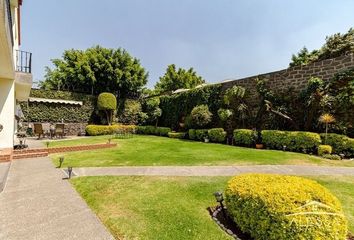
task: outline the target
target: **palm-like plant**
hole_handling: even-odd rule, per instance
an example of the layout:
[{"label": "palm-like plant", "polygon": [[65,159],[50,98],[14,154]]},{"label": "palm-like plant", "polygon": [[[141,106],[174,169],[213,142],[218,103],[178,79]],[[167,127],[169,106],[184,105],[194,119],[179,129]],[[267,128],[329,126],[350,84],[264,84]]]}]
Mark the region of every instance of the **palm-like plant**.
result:
[{"label": "palm-like plant", "polygon": [[323,114],[319,117],[319,122],[323,123],[324,125],[325,123],[325,129],[326,127],[325,134],[325,145],[327,140],[328,125],[334,122],[335,122],[335,117],[332,115],[328,113],[325,113]]}]

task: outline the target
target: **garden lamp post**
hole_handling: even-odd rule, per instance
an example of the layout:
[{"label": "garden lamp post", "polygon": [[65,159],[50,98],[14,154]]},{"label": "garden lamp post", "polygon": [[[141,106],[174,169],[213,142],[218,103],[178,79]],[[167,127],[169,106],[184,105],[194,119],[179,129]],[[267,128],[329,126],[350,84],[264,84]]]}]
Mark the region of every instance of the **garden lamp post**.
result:
[{"label": "garden lamp post", "polygon": [[68,170],[68,179],[72,178],[71,177],[72,171],[72,167],[69,166],[67,170]]},{"label": "garden lamp post", "polygon": [[227,217],[223,203],[224,199],[222,192],[218,191],[219,192],[215,192],[214,195],[215,198],[218,203],[220,204],[221,208],[223,214],[225,219],[227,218]]},{"label": "garden lamp post", "polygon": [[59,167],[60,169],[64,160],[64,156],[60,156],[59,159]]}]

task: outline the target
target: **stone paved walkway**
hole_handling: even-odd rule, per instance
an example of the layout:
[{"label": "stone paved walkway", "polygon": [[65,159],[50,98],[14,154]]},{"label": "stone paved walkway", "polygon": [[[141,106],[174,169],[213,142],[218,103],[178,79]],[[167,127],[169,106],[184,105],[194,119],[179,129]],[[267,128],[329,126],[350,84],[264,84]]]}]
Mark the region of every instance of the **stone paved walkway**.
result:
[{"label": "stone paved walkway", "polygon": [[3,240],[62,240],[69,239],[96,240],[114,239],[87,205],[72,187],[68,181],[62,179],[65,175],[60,171],[54,167],[49,158],[37,158],[33,159],[16,160],[12,162],[4,191],[0,195],[0,239]]},{"label": "stone paved walkway", "polygon": [[237,174],[250,172],[265,173],[274,173],[296,175],[345,175],[354,176],[354,167],[333,167],[311,166],[280,165],[279,165],[259,165],[255,166],[159,166],[137,167],[100,167],[78,168],[74,168],[73,170],[76,176],[84,176],[123,175],[136,175],[159,176],[232,176]]}]

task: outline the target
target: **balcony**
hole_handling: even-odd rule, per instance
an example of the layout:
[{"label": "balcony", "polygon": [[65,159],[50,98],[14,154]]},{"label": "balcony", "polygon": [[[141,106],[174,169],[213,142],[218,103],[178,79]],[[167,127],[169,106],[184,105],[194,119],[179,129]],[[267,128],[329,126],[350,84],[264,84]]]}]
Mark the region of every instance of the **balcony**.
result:
[{"label": "balcony", "polygon": [[33,78],[32,73],[32,53],[24,51],[17,50],[16,52],[15,79],[15,89],[16,99],[19,101],[27,101],[32,85]]},{"label": "balcony", "polygon": [[18,72],[27,73],[31,73],[32,57],[32,53],[24,51],[16,50],[16,71]]}]

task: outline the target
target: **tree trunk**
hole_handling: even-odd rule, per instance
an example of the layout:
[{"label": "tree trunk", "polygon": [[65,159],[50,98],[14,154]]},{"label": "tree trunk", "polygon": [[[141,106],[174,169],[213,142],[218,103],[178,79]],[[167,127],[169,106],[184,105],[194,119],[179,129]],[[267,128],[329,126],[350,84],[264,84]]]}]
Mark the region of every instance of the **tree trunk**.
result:
[{"label": "tree trunk", "polygon": [[105,113],[106,111],[107,122],[109,126],[111,125],[110,118],[109,110],[108,112],[106,109]]}]

